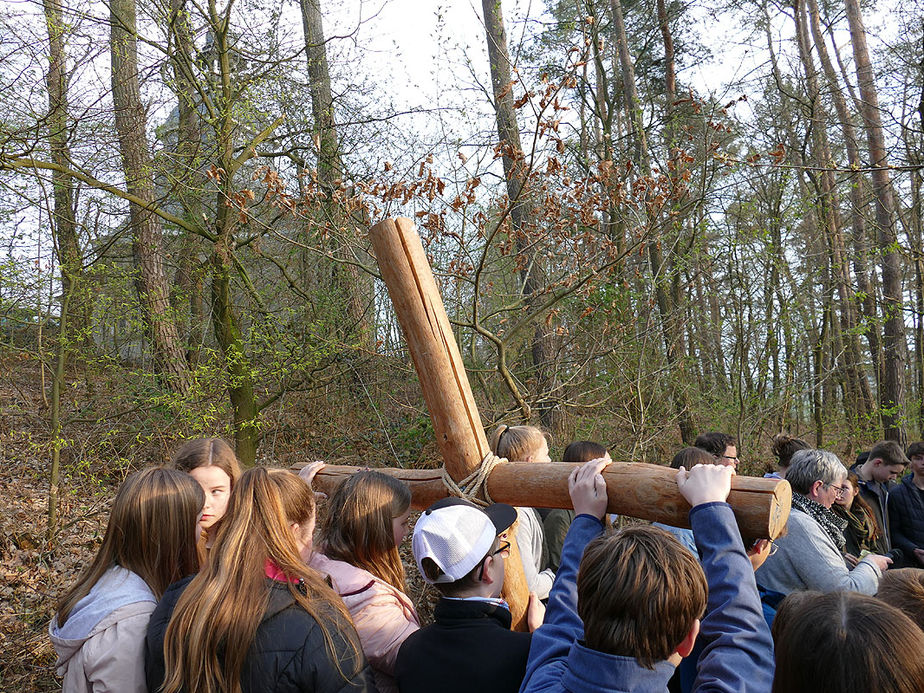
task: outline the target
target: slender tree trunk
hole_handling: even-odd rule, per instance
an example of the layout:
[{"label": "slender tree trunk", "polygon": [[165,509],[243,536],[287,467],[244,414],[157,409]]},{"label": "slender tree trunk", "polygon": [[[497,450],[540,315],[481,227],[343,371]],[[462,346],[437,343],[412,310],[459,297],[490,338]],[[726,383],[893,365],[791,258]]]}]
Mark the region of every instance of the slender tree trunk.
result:
[{"label": "slender tree trunk", "polygon": [[354,227],[366,228],[370,222],[366,219],[353,219],[337,200],[335,193],[340,188],[345,173],[340,151],[340,144],[336,126],[333,100],[320,0],[299,0],[304,31],[309,89],[311,96],[315,143],[318,150],[317,177],[322,193],[322,222],[327,228],[326,236],[330,239],[332,260],[326,268],[331,277],[332,298],[337,306],[346,306],[346,314],[341,318],[334,318],[334,322],[343,327],[341,337],[344,341],[358,337],[361,346],[370,350],[374,342],[374,334],[368,320],[368,306],[371,302],[373,291],[371,279],[361,274],[350,256],[347,239],[352,237]]},{"label": "slender tree trunk", "polygon": [[882,302],[884,325],[884,380],[880,395],[884,436],[904,446],[906,440],[905,423],[905,401],[903,376],[906,347],[903,318],[900,261],[894,220],[895,210],[884,135],[880,117],[878,96],[866,41],[866,36],[858,0],[845,0],[845,4],[857,74],[861,108],[870,156],[870,163],[873,167],[872,179],[875,202],[875,219],[881,256],[882,286]]},{"label": "slender tree trunk", "polygon": [[[545,277],[541,259],[532,241],[533,211],[527,184],[528,170],[521,144],[511,82],[511,66],[500,0],[482,0],[490,65],[499,143],[504,147],[503,163],[510,207],[510,220],[516,239],[521,270],[520,277],[524,298],[529,308],[533,308],[545,290]],[[554,348],[552,329],[541,319],[537,319],[531,342],[531,356],[537,383],[537,407],[543,424],[554,430],[560,426],[560,412],[555,402],[556,379],[551,361]]]},{"label": "slender tree trunk", "polygon": [[[110,0],[112,87],[115,121],[128,192],[153,205],[154,187],[151,156],[148,147],[146,131],[146,116],[140,95],[136,40],[136,11],[134,0]],[[162,229],[160,219],[142,205],[130,203],[130,224],[133,235],[133,254],[137,275],[136,282],[146,331],[152,345],[156,370],[163,378],[167,386],[174,392],[185,392],[188,387],[188,368],[170,303],[163,262]]]},{"label": "slender tree trunk", "polygon": [[[853,300],[861,315],[871,359],[877,389],[881,387],[880,367],[881,361],[881,348],[876,318],[875,295],[870,285],[867,261],[868,249],[866,239],[867,232],[864,212],[864,180],[862,174],[855,174],[848,179],[849,191],[851,227],[851,236],[853,248],[852,263],[858,291],[853,294]],[[848,108],[833,64],[828,53],[821,27],[817,0],[807,0],[812,35],[841,127],[849,165],[860,170],[863,166],[852,116]],[[872,414],[872,393],[865,375],[859,381],[864,404],[868,414]]]},{"label": "slender tree trunk", "polygon": [[259,407],[257,403],[253,377],[238,317],[234,309],[231,285],[231,278],[234,271],[234,250],[237,219],[234,210],[227,204],[233,193],[232,178],[236,170],[232,105],[234,99],[233,74],[228,34],[228,23],[219,17],[214,0],[210,0],[211,23],[213,27],[220,84],[218,97],[219,119],[214,126],[218,166],[225,173],[217,178],[215,225],[216,238],[211,258],[211,278],[212,324],[216,339],[224,358],[230,402],[232,409],[236,453],[241,462],[248,466],[254,464],[259,436]]},{"label": "slender tree trunk", "polygon": [[813,164],[821,170],[817,173],[819,227],[825,230],[829,252],[831,269],[839,300],[840,329],[837,333],[844,345],[840,358],[845,390],[845,410],[853,429],[868,419],[872,412],[872,403],[868,385],[864,390],[865,376],[860,367],[859,343],[856,334],[856,318],[854,312],[854,298],[851,290],[848,264],[843,240],[835,178],[832,170],[834,165],[826,130],[827,117],[818,83],[818,76],[811,53],[807,27],[807,15],[804,0],[795,0],[793,6],[798,48],[805,73],[807,90],[811,109],[811,148]]},{"label": "slender tree trunk", "polygon": [[[71,307],[82,303],[83,330],[89,329],[88,303],[77,301],[82,275],[82,256],[79,245],[74,205],[73,184],[71,176],[59,171],[52,171],[54,206],[51,225],[57,261],[61,274],[61,298],[50,408],[52,440],[52,456],[50,469],[47,514],[47,536],[50,541],[54,535],[57,525],[60,489],[60,452],[64,444],[61,419],[61,392],[64,382],[68,343],[68,318]],[[69,77],[66,64],[65,41],[65,27],[60,0],[44,0],[43,7],[49,39],[49,63],[46,78],[49,105],[48,116],[48,136],[51,161],[61,166],[69,166],[70,153],[68,143],[68,93]],[[82,339],[83,344],[92,340]]]},{"label": "slender tree trunk", "polygon": [[[648,221],[654,225],[656,233],[647,243],[647,250],[655,291],[655,296],[661,318],[661,328],[668,368],[672,381],[671,390],[682,439],[685,444],[691,444],[695,438],[695,429],[691,416],[682,374],[682,358],[685,351],[682,325],[671,292],[672,279],[671,262],[665,263],[662,250],[662,243],[667,242],[670,248],[673,238],[680,226],[673,228],[670,237],[665,238],[663,226],[654,218]],[[624,105],[637,161],[642,176],[651,176],[652,168],[636,85],[634,67],[628,48],[627,39],[620,0],[611,0],[614,36],[617,47],[622,77]],[[666,13],[659,8],[659,18],[666,53],[669,57],[665,73],[668,105],[667,117],[669,123],[671,118],[671,105],[675,99],[675,84],[673,58],[673,45]],[[672,137],[668,126],[668,138]]]},{"label": "slender tree trunk", "polygon": [[[173,192],[179,197],[185,218],[194,223],[201,223],[203,207],[198,191],[203,188],[201,145],[202,140],[201,121],[197,108],[199,101],[196,94],[194,79],[195,49],[186,0],[170,0],[169,28],[174,40],[172,59],[175,92],[177,96],[178,118]],[[187,361],[192,369],[198,364],[203,339],[204,323],[201,272],[199,265],[201,239],[195,234],[185,233],[181,244],[175,280],[180,298],[185,299],[188,305],[187,324],[184,329]]]}]

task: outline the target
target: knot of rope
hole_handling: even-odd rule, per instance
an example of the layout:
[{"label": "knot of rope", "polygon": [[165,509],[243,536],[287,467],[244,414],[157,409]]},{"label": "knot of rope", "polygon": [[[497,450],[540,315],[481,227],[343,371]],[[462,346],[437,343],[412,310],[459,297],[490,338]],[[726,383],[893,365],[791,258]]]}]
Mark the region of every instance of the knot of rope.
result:
[{"label": "knot of rope", "polygon": [[[506,458],[499,458],[492,452],[488,452],[479,465],[471,474],[458,482],[454,481],[444,467],[442,471],[442,480],[451,495],[462,498],[482,507],[486,507],[494,503],[487,490],[487,480],[496,465],[509,462]],[[484,500],[479,496],[483,496]]]}]

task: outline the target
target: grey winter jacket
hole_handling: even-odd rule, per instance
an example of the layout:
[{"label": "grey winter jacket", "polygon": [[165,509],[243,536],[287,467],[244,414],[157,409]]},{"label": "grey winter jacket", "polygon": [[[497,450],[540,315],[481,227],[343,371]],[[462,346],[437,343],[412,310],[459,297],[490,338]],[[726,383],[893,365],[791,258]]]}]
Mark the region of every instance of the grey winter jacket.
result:
[{"label": "grey winter jacket", "polygon": [[794,507],[788,519],[788,534],[776,540],[779,549],[756,571],[756,579],[759,587],[785,594],[801,590],[814,590],[825,592],[844,590],[873,595],[877,592],[881,571],[868,558],[864,558],[853,570],[848,570],[845,560],[832,540],[817,521],[807,514]]}]

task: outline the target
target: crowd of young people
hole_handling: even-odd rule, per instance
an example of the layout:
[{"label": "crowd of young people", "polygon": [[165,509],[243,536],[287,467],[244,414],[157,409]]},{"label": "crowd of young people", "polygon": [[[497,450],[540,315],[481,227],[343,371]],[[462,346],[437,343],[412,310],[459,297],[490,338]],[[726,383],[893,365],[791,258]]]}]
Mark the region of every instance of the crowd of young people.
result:
[{"label": "crowd of young people", "polygon": [[[771,476],[789,480],[795,497],[786,535],[744,546],[727,498],[740,459],[734,437],[710,432],[674,457],[678,489],[690,506],[689,529],[636,523],[615,532],[609,526],[604,468],[613,463],[603,446],[583,440],[569,445],[571,511],[549,511],[496,504],[484,508],[459,498],[447,498],[426,509],[413,527],[412,550],[421,578],[439,593],[432,624],[423,627],[407,591],[399,547],[409,532],[411,489],[389,475],[362,471],[339,484],[317,533],[312,480],[320,465],[310,465],[301,474],[258,466],[243,473],[231,447],[219,439],[198,439],[181,446],[168,466],[130,474],[115,496],[104,540],[95,558],[62,597],[49,629],[65,691],[238,692],[264,691],[699,691],[881,691],[899,693],[924,690],[924,631],[924,443],[915,443],[906,454],[894,443],[879,443],[849,471],[833,454],[784,435],[773,441],[781,465]],[[500,426],[490,439],[494,453],[511,461],[549,463],[549,440],[530,426]],[[501,596],[513,522],[530,596],[527,632],[511,631],[512,614]],[[895,484],[910,457],[912,475]]]}]

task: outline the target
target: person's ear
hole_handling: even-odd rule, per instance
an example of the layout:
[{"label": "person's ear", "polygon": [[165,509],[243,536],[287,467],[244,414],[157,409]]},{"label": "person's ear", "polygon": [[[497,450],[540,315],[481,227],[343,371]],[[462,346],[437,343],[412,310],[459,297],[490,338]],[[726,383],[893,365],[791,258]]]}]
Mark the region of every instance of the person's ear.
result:
[{"label": "person's ear", "polygon": [[493,563],[496,559],[495,556],[487,556],[481,572],[481,582],[487,585],[494,584],[495,580],[492,576],[491,570],[493,567]]},{"label": "person's ear", "polygon": [[690,631],[681,643],[676,647],[676,653],[683,657],[689,656],[693,649],[700,630],[700,620],[696,619]]},{"label": "person's ear", "polygon": [[820,489],[825,485],[823,481],[817,479],[812,485],[810,491],[810,495],[815,498],[820,493]]}]

